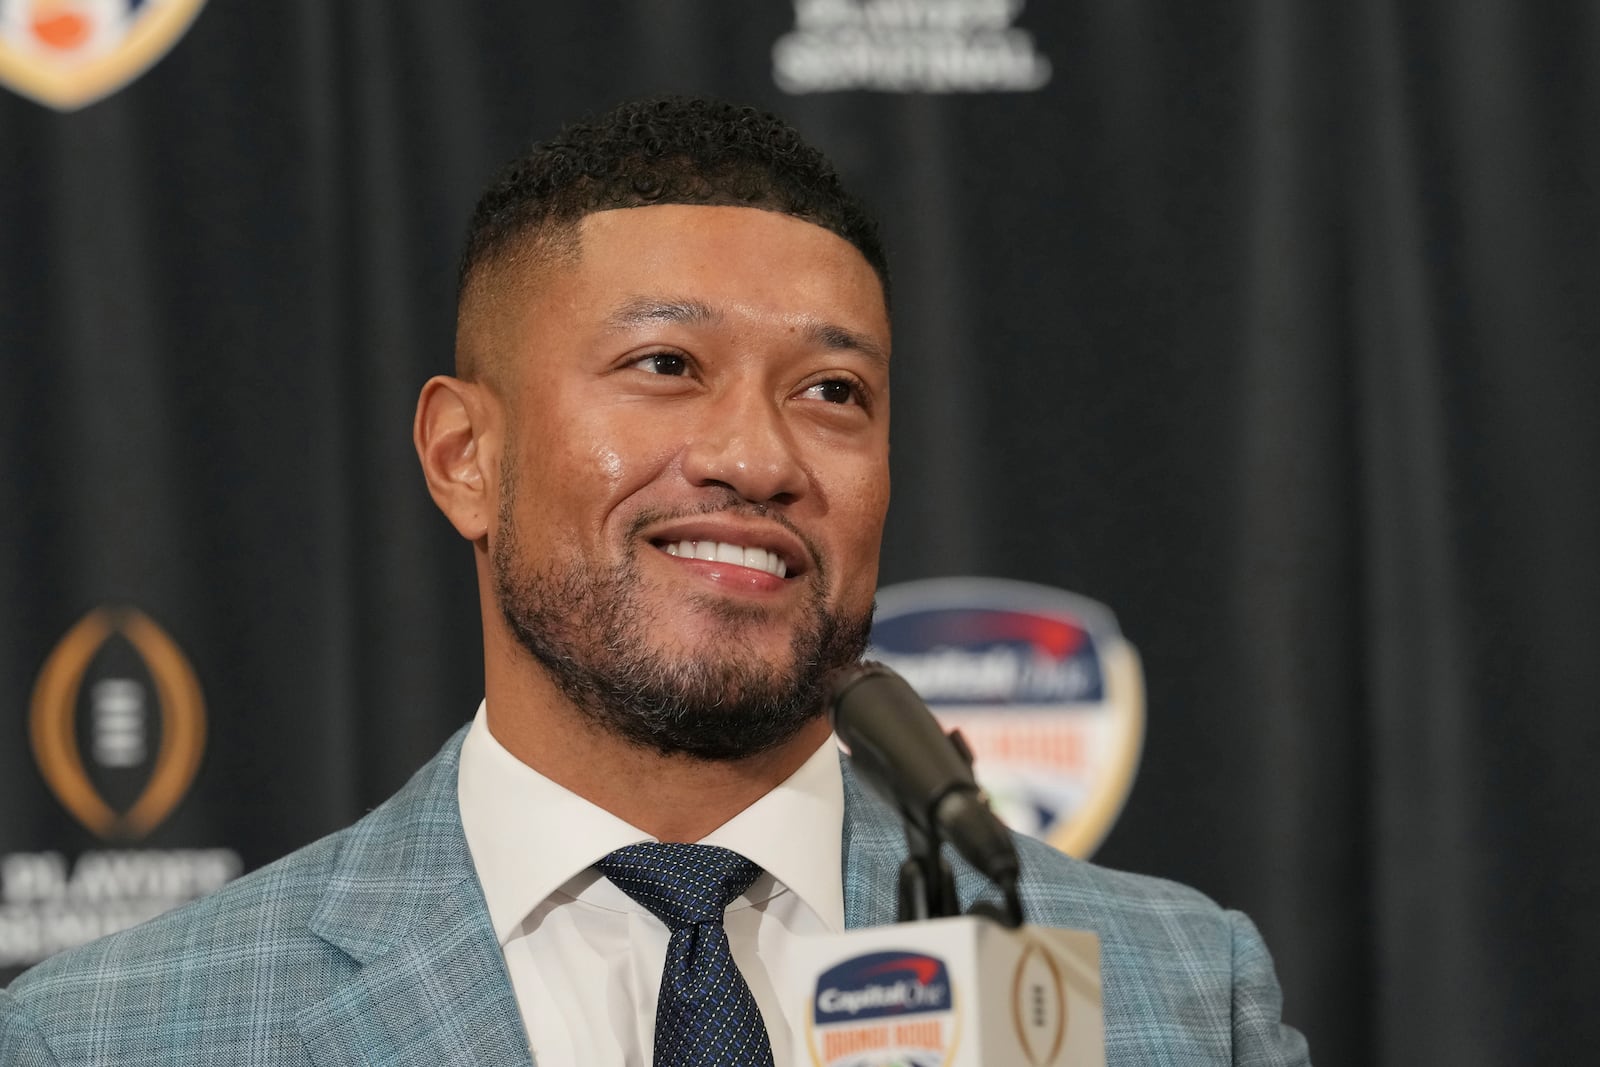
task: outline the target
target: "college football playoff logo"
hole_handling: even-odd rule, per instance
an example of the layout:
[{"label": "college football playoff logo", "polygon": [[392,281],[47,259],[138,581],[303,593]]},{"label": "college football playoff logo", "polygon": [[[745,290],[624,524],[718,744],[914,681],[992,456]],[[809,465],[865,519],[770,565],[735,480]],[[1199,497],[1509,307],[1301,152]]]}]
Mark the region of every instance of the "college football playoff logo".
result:
[{"label": "college football playoff logo", "polygon": [[[85,828],[102,839],[130,840],[145,836],[169,815],[189,788],[198,769],[205,742],[205,714],[199,682],[179,647],[158,625],[138,610],[99,608],[86,615],[63,638],[47,658],[34,690],[30,724],[32,746],[42,776],[63,805]],[[120,810],[107,800],[95,780],[133,779],[129,805]],[[146,694],[152,690],[159,710],[155,723],[148,722]],[[84,758],[80,732],[88,739],[93,773]],[[152,756],[148,740],[153,732],[160,736]],[[86,681],[90,682],[87,701],[83,699]]]}]

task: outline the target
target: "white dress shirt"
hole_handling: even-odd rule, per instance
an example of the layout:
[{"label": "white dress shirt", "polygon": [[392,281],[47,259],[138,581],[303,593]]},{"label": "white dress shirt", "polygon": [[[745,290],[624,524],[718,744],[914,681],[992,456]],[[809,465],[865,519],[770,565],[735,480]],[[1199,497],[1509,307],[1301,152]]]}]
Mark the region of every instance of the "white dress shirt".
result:
[{"label": "white dress shirt", "polygon": [[[654,838],[539,774],[509,753],[490,733],[481,705],[461,749],[458,795],[464,832],[538,1067],[650,1067],[656,1005],[670,932],[658,919],[592,868],[593,863],[617,848]],[[843,787],[836,744],[827,741],[791,777],[701,841],[731,849],[760,865],[765,873],[725,911],[725,923],[733,958],[750,986],[773,1045],[775,1067],[790,1067],[791,1028],[803,1024],[805,998],[782,994],[787,950],[797,936],[843,931],[842,856]]]}]

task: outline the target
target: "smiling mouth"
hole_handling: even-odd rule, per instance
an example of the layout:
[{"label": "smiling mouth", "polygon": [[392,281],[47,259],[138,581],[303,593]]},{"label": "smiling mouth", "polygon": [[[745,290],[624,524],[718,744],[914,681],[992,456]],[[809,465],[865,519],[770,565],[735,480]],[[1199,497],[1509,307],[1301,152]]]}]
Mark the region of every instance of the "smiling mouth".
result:
[{"label": "smiling mouth", "polygon": [[657,547],[669,555],[682,558],[724,563],[761,571],[781,579],[787,576],[787,565],[779,555],[766,549],[726,542],[681,540],[657,543]]}]

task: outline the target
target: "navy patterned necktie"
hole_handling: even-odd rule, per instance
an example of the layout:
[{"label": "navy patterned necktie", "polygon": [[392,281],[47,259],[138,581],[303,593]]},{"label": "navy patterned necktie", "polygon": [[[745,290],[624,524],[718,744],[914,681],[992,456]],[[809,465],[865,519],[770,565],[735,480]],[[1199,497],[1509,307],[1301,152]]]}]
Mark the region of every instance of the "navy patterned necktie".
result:
[{"label": "navy patterned necktie", "polygon": [[710,845],[647,843],[623,847],[600,860],[595,867],[666,925],[671,932],[658,1000],[654,1040],[654,1067],[771,1067],[773,1061],[769,1037],[750,988],[733,961],[722,919],[727,905],[748,889],[762,871],[760,867],[731,850]]}]

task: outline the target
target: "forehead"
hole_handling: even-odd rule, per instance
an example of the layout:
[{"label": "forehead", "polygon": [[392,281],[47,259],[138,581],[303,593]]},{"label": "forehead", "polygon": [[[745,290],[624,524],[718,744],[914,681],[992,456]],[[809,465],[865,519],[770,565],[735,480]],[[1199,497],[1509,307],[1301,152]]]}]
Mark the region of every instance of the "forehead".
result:
[{"label": "forehead", "polygon": [[696,289],[708,297],[722,291],[732,298],[796,310],[830,305],[888,323],[881,283],[865,257],[848,241],[821,226],[781,213],[757,208],[668,204],[594,212],[581,219],[568,269],[557,271],[581,287],[595,291],[670,285]]},{"label": "forehead", "polygon": [[788,215],[759,208],[668,204],[593,212],[567,227],[537,235],[502,257],[471,286],[462,304],[458,352],[496,378],[526,363],[534,347],[542,359],[552,354],[551,347],[602,343],[609,327],[629,319],[628,308],[676,305],[710,310],[695,325],[801,330],[818,336],[832,327],[871,341],[869,347],[887,356],[891,331],[882,284],[866,258],[845,239],[824,228]]}]

